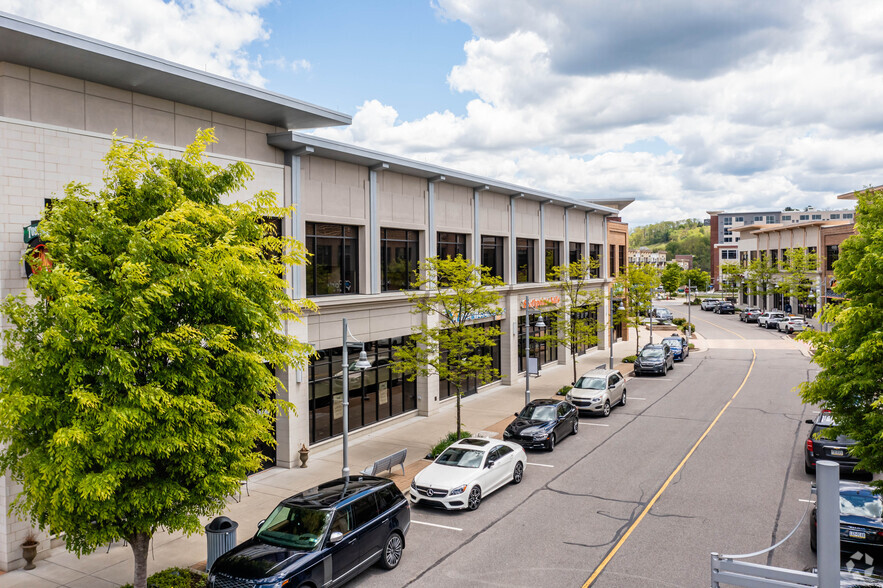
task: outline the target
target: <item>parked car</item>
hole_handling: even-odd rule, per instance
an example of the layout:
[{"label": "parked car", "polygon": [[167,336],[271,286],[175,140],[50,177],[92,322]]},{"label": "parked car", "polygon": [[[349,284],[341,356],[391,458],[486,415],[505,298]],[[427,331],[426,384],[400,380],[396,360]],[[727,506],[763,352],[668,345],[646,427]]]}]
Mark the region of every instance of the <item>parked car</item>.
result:
[{"label": "parked car", "polygon": [[627,401],[627,393],[625,379],[619,371],[606,369],[596,369],[585,373],[577,381],[565,398],[574,405],[578,411],[584,411],[608,416],[613,405],[625,405]]},{"label": "parked car", "polygon": [[689,347],[685,338],[679,335],[669,337],[665,337],[662,341],[664,344],[668,344],[672,351],[674,361],[683,361],[689,354]]},{"label": "parked car", "polygon": [[760,314],[757,319],[757,326],[759,327],[768,328],[767,325],[768,320],[772,317],[781,318],[785,316],[783,312],[774,310],[772,311],[767,311]]},{"label": "parked car", "polygon": [[820,459],[836,461],[839,465],[841,472],[850,473],[855,472],[858,459],[852,456],[848,448],[855,444],[854,440],[842,434],[835,439],[824,438],[824,431],[835,424],[829,411],[824,410],[814,419],[807,419],[805,423],[813,425],[806,441],[804,453],[805,457],[805,472],[814,475],[816,467],[816,461]]},{"label": "parked car", "polygon": [[483,498],[510,482],[517,484],[522,482],[526,457],[524,449],[515,443],[482,438],[467,438],[452,444],[431,464],[416,475],[411,485],[410,496],[413,503],[442,507],[446,509],[463,509],[476,510]]},{"label": "parked car", "polygon": [[670,310],[663,308],[653,308],[651,311],[651,317],[657,319],[657,322],[668,323],[672,322],[674,317]]},{"label": "parked car", "polygon": [[765,326],[768,329],[776,329],[779,322],[788,320],[794,316],[791,315],[784,314],[780,316],[770,316],[767,320]]},{"label": "parked car", "polygon": [[714,306],[713,312],[717,314],[735,314],[735,305],[732,303],[727,301],[723,301]]},{"label": "parked car", "polygon": [[803,318],[790,316],[776,322],[776,327],[780,332],[784,332],[789,334],[806,330],[807,324]]},{"label": "parked car", "polygon": [[748,323],[757,322],[757,319],[763,311],[761,309],[753,307],[749,307],[742,310],[739,315],[740,321]]},{"label": "parked car", "polygon": [[394,569],[401,560],[410,523],[410,505],[391,480],[372,476],[359,476],[332,480],[283,500],[259,525],[255,535],[218,558],[209,571],[209,588],[225,588],[231,586],[340,586],[375,563],[387,569]]},{"label": "parked car", "polygon": [[714,306],[723,301],[721,299],[713,298],[704,298],[700,303],[700,308],[705,311],[713,310]]},{"label": "parked car", "polygon": [[[839,492],[840,518],[840,551],[852,553],[856,551],[872,549],[877,552],[883,546],[883,503],[880,496],[874,494],[873,488],[866,484],[850,481],[841,480]],[[810,528],[810,546],[813,552],[817,550],[817,508],[814,507],[811,513]]]},{"label": "parked car", "polygon": [[569,402],[569,397],[566,402],[554,399],[538,399],[530,402],[516,415],[516,419],[507,426],[503,434],[504,439],[515,443],[525,448],[540,448],[553,450],[557,442],[569,434],[577,434],[579,424],[579,415],[575,406]]},{"label": "parked car", "polygon": [[669,369],[673,368],[674,362],[673,352],[668,344],[661,344],[651,345],[647,344],[642,350],[636,358],[634,365],[634,370],[635,376],[640,376],[646,374],[665,374]]}]

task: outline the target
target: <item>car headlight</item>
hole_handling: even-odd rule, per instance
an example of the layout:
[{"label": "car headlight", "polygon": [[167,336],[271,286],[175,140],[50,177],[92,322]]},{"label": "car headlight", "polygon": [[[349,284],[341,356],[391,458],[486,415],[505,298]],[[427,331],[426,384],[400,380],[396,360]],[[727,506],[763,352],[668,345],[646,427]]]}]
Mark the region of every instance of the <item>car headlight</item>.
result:
[{"label": "car headlight", "polygon": [[595,403],[602,401],[600,396],[597,397],[594,397],[590,399],[590,402]]},{"label": "car headlight", "polygon": [[467,485],[465,484],[462,485],[457,487],[452,490],[451,489],[450,495],[457,495],[461,494],[466,491]]},{"label": "car headlight", "polygon": [[511,433],[507,428],[505,431],[504,429],[503,436],[505,438],[507,438],[511,437],[512,434]]},{"label": "car headlight", "polygon": [[412,489],[416,489],[416,481],[414,480],[413,479],[410,485]]},{"label": "car headlight", "polygon": [[548,433],[534,433],[533,438],[534,436],[534,440],[544,440],[548,437]]},{"label": "car headlight", "polygon": [[565,396],[566,401],[571,402],[572,400],[572,395],[569,391]]}]

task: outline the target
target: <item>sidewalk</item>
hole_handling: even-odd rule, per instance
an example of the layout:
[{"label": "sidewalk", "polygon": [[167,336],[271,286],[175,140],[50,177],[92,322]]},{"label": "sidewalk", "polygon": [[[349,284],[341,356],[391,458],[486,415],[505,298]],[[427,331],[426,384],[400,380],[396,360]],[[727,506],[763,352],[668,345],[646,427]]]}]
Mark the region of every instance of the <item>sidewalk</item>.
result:
[{"label": "sidewalk", "polygon": [[[386,476],[394,480],[399,488],[406,489],[415,475],[431,462],[423,458],[433,445],[455,427],[456,404],[454,399],[445,401],[438,413],[428,417],[406,417],[351,434],[349,446],[349,468],[354,476],[376,460],[404,448],[409,449],[403,476],[399,467]],[[238,522],[237,539],[240,543],[251,537],[259,522],[284,498],[341,475],[342,453],[340,439],[311,451],[306,468],[290,469],[275,468],[253,475],[242,489],[242,496],[230,497],[225,515]],[[60,586],[75,588],[112,588],[131,581],[133,577],[133,558],[131,548],[118,542],[79,559],[61,546],[40,553],[34,571],[17,570],[0,575],[0,587],[54,588]],[[523,407],[525,398],[524,381],[522,377],[512,386],[498,385],[483,389],[477,394],[461,399],[461,416],[464,429],[474,434],[484,430],[499,437],[514,413]],[[148,561],[148,575],[172,566],[204,568],[206,557],[206,540],[203,534],[186,537],[179,533],[171,534],[160,532],[155,535]],[[564,364],[542,367],[540,377],[531,377],[531,398],[552,397],[560,387],[571,382],[573,369]],[[610,350],[595,350],[578,359],[577,372],[581,373],[608,362]],[[614,344],[614,357],[618,359],[635,353],[635,344],[633,340]],[[628,377],[632,369],[630,364],[616,363],[615,367]],[[703,348],[698,337],[693,341],[699,351]],[[642,329],[641,338],[642,345],[649,333]],[[655,330],[654,340],[662,333]]]}]

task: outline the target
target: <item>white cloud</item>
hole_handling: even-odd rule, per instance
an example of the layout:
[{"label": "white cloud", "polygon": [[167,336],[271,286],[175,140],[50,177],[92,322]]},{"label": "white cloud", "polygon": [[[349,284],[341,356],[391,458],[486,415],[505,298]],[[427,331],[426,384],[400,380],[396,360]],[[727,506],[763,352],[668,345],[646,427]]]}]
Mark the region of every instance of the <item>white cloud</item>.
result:
[{"label": "white cloud", "polygon": [[37,0],[0,0],[0,10],[74,32],[219,75],[236,78],[255,85],[263,85],[265,80],[244,48],[253,41],[267,39],[268,33],[258,11],[272,0],[195,0],[188,2],[153,0],[72,0],[68,2],[52,2]]}]

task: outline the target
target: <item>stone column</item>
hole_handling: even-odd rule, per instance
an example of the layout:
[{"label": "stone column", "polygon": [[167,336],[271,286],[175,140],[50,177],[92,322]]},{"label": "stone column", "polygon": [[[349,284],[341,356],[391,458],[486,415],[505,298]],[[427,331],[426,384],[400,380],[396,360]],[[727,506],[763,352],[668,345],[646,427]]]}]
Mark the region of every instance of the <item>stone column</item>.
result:
[{"label": "stone column", "polygon": [[[430,416],[436,413],[439,408],[439,379],[437,375],[432,375],[428,377],[416,377],[417,395],[418,416]],[[422,320],[426,322],[428,326],[433,327],[438,326],[439,320],[438,315],[424,315]]]},{"label": "stone column", "polygon": [[[288,401],[295,405],[298,415],[288,411],[282,412],[277,416],[276,431],[277,446],[276,451],[276,463],[278,467],[289,468],[300,467],[298,452],[302,445],[310,446],[310,435],[309,424],[310,420],[309,403],[309,369],[300,370],[292,366],[278,369],[277,373],[283,385],[278,386],[277,395],[280,399]],[[287,328],[289,334],[294,336],[301,341],[308,341],[307,323],[297,323],[293,321],[288,321]]]},{"label": "stone column", "polygon": [[513,385],[519,380],[518,369],[518,353],[519,345],[523,345],[523,341],[518,338],[518,316],[524,313],[520,306],[524,297],[509,293],[500,301],[504,311],[503,318],[500,323],[502,332],[500,346],[501,368],[500,368],[502,383],[506,385]]}]

